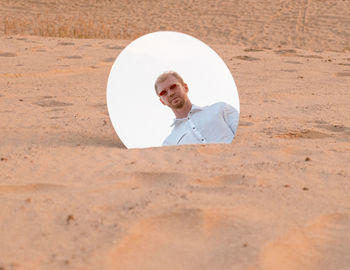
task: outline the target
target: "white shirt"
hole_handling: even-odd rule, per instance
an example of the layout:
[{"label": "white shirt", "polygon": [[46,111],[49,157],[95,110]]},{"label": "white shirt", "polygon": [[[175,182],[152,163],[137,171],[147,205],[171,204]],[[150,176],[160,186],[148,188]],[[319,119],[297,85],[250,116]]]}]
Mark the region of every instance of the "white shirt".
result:
[{"label": "white shirt", "polygon": [[224,143],[231,143],[235,135],[239,120],[239,112],[229,104],[223,102],[219,102],[209,106],[201,107],[194,105],[192,107],[186,118],[174,119],[172,124],[173,128],[169,136],[164,141],[162,145],[165,146],[171,145],[190,144]]}]

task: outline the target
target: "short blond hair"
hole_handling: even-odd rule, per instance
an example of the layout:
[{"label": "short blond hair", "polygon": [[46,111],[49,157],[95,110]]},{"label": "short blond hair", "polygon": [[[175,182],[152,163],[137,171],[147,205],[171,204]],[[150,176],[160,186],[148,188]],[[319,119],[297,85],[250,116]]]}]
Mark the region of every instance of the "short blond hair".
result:
[{"label": "short blond hair", "polygon": [[158,76],[158,78],[156,79],[154,87],[157,94],[157,84],[162,82],[166,80],[169,76],[173,76],[183,85],[185,84],[183,79],[177,72],[173,71],[167,71]]}]

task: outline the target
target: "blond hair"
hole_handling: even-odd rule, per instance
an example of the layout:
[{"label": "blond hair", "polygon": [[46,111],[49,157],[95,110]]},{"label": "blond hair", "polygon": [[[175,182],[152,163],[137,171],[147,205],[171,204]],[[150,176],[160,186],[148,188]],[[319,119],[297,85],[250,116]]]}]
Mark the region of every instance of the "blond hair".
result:
[{"label": "blond hair", "polygon": [[157,94],[157,84],[158,84],[166,80],[169,76],[173,76],[183,85],[185,84],[183,79],[177,72],[173,71],[167,71],[158,76],[158,78],[156,79],[154,87]]}]

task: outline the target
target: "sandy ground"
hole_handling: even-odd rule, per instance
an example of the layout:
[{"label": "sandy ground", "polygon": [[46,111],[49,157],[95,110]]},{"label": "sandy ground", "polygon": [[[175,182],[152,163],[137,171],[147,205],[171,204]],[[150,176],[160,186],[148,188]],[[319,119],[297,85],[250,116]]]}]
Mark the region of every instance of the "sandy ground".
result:
[{"label": "sandy ground", "polygon": [[[206,2],[200,10],[198,2],[192,1],[199,14],[209,13],[214,18],[227,18],[222,24],[235,31],[226,37],[219,33],[224,27],[208,21],[198,21],[198,29],[191,29],[219,53],[227,64],[235,79],[241,100],[241,117],[237,135],[232,145],[197,145],[127,150],[116,135],[109,120],[105,96],[108,75],[114,59],[131,40],[125,39],[80,39],[18,35],[1,35],[0,44],[0,269],[127,269],[243,269],[247,270],[350,269],[350,117],[350,78],[349,29],[340,25],[349,25],[349,1],[300,1],[274,1],[288,17],[281,27],[270,13],[272,5],[263,0],[252,9],[252,1],[233,1],[247,18],[257,14],[262,21],[270,19],[271,39],[241,40],[236,34],[246,35],[246,21],[230,25],[229,6],[233,3],[224,1],[219,5]],[[312,15],[324,10],[327,15],[319,19],[318,29],[314,35],[300,34],[298,39],[288,38],[294,34],[283,30],[285,25],[295,28],[302,5],[307,5],[304,30],[314,27]],[[140,28],[129,28],[133,36],[149,27],[162,27],[163,17],[149,26],[144,25],[148,16],[160,17],[160,9],[154,14],[148,10],[140,20],[138,8],[131,16],[133,21],[141,20]],[[194,19],[169,12],[176,20],[170,30],[186,30]],[[13,9],[26,7],[23,1],[5,1],[0,4],[9,16],[17,16]],[[32,2],[33,6],[27,13],[44,12],[47,6]],[[251,23],[250,31],[257,37],[265,36]],[[174,3],[162,2],[167,15]],[[211,27],[207,35],[201,30],[207,25]],[[337,20],[337,29],[331,32],[333,22]],[[303,45],[297,45],[303,39]]]}]

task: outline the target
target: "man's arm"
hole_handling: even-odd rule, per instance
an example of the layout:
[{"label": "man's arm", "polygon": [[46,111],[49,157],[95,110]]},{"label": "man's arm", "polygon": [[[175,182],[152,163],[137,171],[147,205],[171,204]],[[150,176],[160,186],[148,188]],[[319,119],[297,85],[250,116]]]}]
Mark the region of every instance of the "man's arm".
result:
[{"label": "man's arm", "polygon": [[236,132],[236,130],[238,126],[239,118],[239,113],[235,108],[230,105],[226,103],[224,105],[223,116],[225,121],[235,136]]}]

